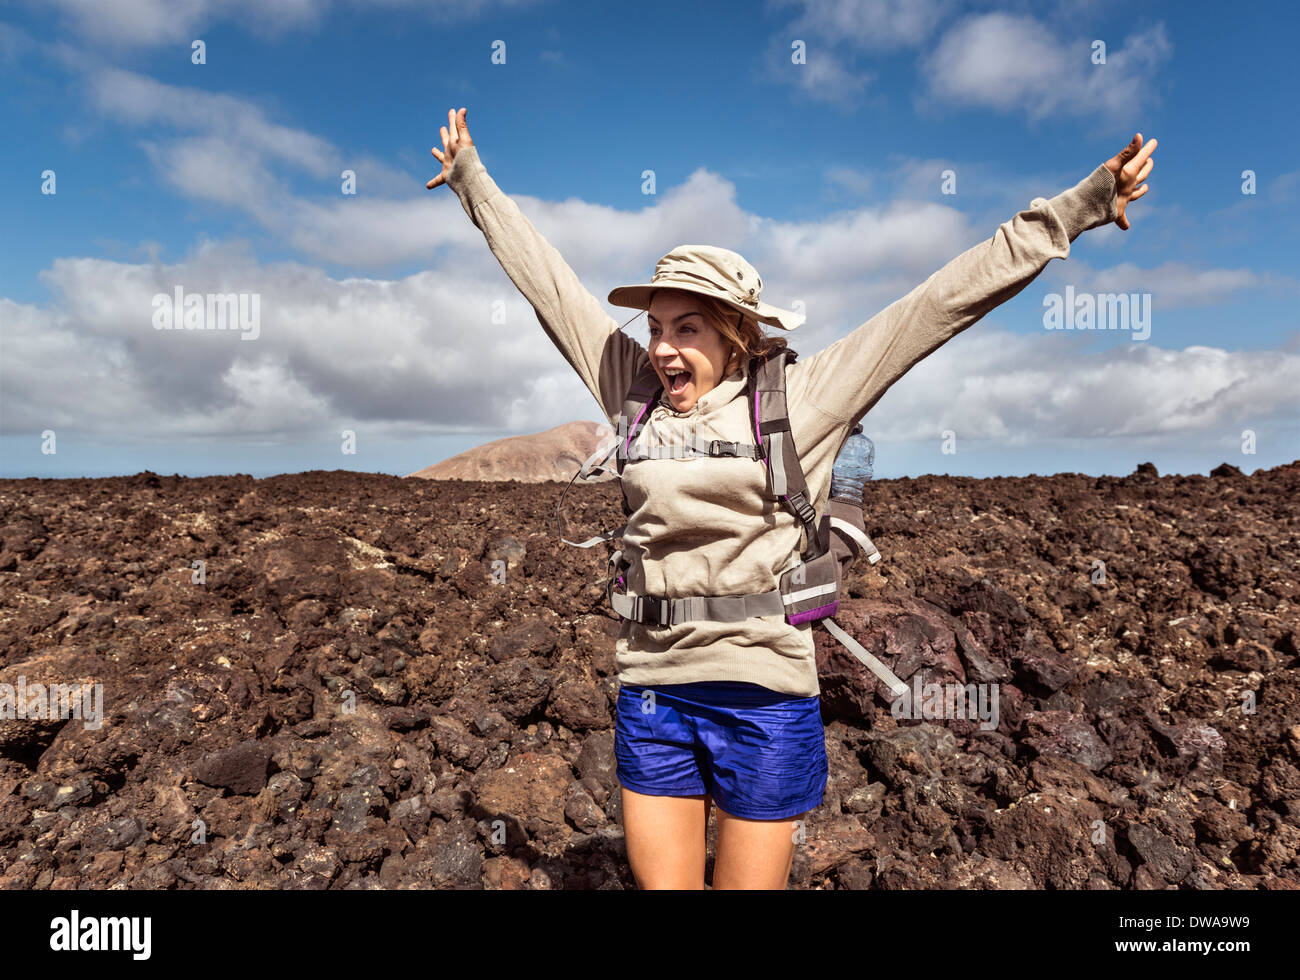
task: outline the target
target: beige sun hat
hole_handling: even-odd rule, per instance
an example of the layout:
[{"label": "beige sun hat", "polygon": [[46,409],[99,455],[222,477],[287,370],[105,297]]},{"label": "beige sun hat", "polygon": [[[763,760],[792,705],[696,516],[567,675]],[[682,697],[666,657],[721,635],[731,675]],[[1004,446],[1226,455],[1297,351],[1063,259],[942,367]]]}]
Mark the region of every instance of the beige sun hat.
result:
[{"label": "beige sun hat", "polygon": [[680,245],[661,258],[649,283],[617,287],[608,294],[608,301],[613,305],[648,311],[651,291],[661,288],[680,289],[713,297],[755,317],[759,322],[786,330],[794,330],[806,320],[805,316],[761,301],[762,281],[756,269],[738,253],[718,247],[705,245]]}]

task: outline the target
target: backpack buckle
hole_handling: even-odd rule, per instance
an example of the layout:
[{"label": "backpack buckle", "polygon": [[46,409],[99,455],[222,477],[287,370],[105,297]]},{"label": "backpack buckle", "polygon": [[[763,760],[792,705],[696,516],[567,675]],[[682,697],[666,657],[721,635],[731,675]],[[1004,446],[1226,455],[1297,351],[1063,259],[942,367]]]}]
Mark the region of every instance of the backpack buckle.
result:
[{"label": "backpack buckle", "polygon": [[739,455],[739,443],[735,442],[726,442],[715,439],[710,442],[710,455],[715,456],[724,456],[735,457]]},{"label": "backpack buckle", "polygon": [[803,523],[810,526],[815,521],[816,515],[815,510],[802,493],[797,493],[790,494],[788,498]]},{"label": "backpack buckle", "polygon": [[654,625],[663,627],[671,625],[670,618],[671,609],[667,598],[648,594],[637,595],[636,602],[635,614],[636,621],[646,625]]}]

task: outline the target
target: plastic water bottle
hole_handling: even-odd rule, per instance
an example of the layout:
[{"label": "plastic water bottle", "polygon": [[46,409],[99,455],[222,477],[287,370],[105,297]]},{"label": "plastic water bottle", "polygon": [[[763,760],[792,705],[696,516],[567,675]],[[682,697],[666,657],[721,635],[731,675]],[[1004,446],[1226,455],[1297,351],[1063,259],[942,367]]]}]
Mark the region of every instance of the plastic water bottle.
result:
[{"label": "plastic water bottle", "polygon": [[871,440],[863,434],[861,422],[854,427],[835,461],[832,474],[830,497],[851,502],[861,507],[863,486],[873,477],[874,446]]}]

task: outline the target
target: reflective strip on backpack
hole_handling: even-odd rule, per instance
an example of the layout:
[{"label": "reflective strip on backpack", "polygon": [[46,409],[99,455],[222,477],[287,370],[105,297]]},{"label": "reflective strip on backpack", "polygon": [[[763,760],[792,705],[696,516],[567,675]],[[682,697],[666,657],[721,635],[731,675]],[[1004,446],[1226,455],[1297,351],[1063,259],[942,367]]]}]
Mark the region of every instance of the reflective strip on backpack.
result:
[{"label": "reflective strip on backpack", "polygon": [[820,596],[837,594],[839,588],[838,583],[834,582],[828,584],[814,587],[787,594],[784,597],[787,605],[791,606]]},{"label": "reflective strip on backpack", "polygon": [[867,555],[869,562],[874,564],[879,561],[881,557],[878,550],[867,536],[859,529],[843,519],[836,517],[831,517],[830,522],[833,529],[838,530],[858,544],[861,552]]},{"label": "reflective strip on backpack", "polygon": [[772,473],[772,485],[773,493],[777,496],[785,496],[787,492],[787,482],[784,464],[784,449],[783,444],[784,432],[779,431],[771,433],[769,437],[772,448],[772,452],[769,460]]},{"label": "reflective strip on backpack", "polygon": [[830,633],[861,661],[882,681],[887,685],[896,697],[906,695],[908,687],[880,661],[871,654],[832,620],[827,618],[821,621]]}]

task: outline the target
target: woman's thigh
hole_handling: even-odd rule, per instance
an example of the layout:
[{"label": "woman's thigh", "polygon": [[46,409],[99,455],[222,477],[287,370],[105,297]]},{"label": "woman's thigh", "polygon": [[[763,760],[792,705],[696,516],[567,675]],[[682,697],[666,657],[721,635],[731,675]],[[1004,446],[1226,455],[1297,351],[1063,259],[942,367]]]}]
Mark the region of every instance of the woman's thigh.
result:
[{"label": "woman's thigh", "polygon": [[806,814],[774,820],[745,819],[728,813],[715,803],[718,827],[712,889],[766,889],[783,890],[787,887],[792,861],[798,823]]},{"label": "woman's thigh", "polygon": [[629,864],[639,887],[643,889],[704,889],[707,817],[711,801],[708,794],[688,796],[652,796],[620,787],[624,835]]}]

